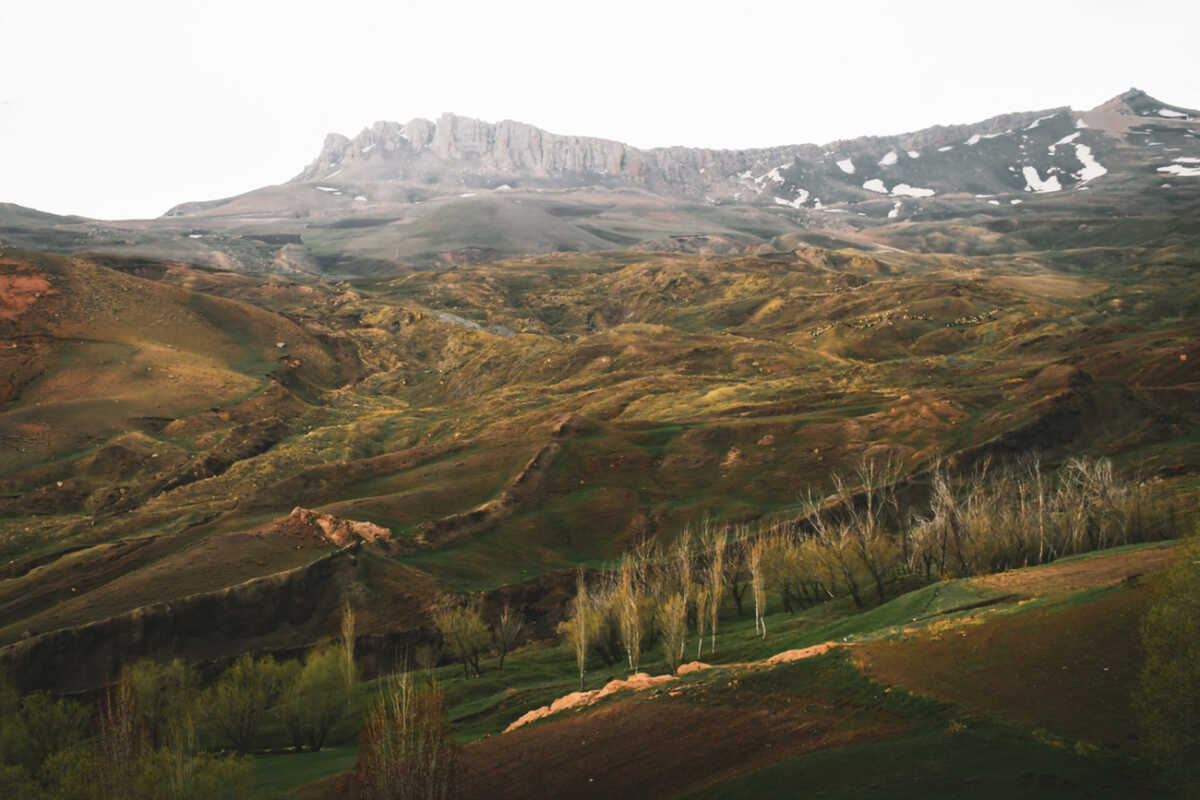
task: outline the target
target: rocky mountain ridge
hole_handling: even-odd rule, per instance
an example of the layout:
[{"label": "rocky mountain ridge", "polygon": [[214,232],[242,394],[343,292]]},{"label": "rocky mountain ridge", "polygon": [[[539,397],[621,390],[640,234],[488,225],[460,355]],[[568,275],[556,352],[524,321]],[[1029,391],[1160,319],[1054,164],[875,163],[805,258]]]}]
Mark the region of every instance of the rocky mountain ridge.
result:
[{"label": "rocky mountain ridge", "polygon": [[[494,124],[446,113],[438,121],[378,122],[352,138],[330,133],[318,157],[289,183],[413,182],[446,190],[468,189],[563,188],[588,185],[633,186],[694,201],[721,202],[763,202],[812,208],[884,194],[919,198],[960,191],[982,194],[1007,191],[1049,192],[1086,183],[1108,171],[1093,156],[1103,137],[1144,133],[1152,117],[1155,128],[1173,137],[1196,138],[1186,126],[1198,112],[1164,105],[1135,88],[1088,112],[1075,112],[1066,107],[1001,115],[970,125],[937,126],[896,136],[859,138],[820,145],[806,144],[742,150],[672,147],[641,150],[614,140],[552,134],[528,124],[507,120]],[[339,191],[337,183],[324,189]]]},{"label": "rocky mountain ridge", "polygon": [[[797,236],[817,245],[830,240],[892,243],[887,226],[959,220],[974,227],[1012,218],[1109,217],[1132,213],[1176,216],[1200,205],[1200,111],[1168,104],[1134,88],[1091,110],[1053,109],[1004,114],[969,125],[936,126],[904,134],[743,150],[674,147],[642,149],[607,139],[558,135],[512,120],[493,123],[447,114],[436,121],[378,122],[353,137],[330,133],[316,159],[290,181],[222,199],[183,203],[154,220],[107,223],[0,208],[0,236],[13,246],[177,260],[232,270],[365,275],[547,252],[631,249],[731,252],[788,246]],[[958,250],[957,239],[935,239],[925,246]]]},{"label": "rocky mountain ridge", "polygon": [[[319,156],[289,183],[300,184],[327,181],[421,181],[429,185],[446,183],[458,188],[512,189],[517,186],[634,185],[694,200],[745,200],[762,188],[764,178],[753,173],[764,168],[786,171],[789,166],[811,166],[823,161],[832,169],[834,154],[859,154],[877,150],[879,159],[894,151],[912,153],[976,137],[992,137],[998,132],[1029,125],[1039,118],[1070,114],[1066,107],[1047,111],[1006,114],[970,125],[940,126],[889,137],[864,137],[824,145],[804,144],[741,150],[722,150],[677,146],[643,150],[614,140],[554,134],[525,123],[509,120],[493,123],[446,113],[436,122],[419,118],[406,123],[379,121],[353,138],[329,133]],[[780,184],[775,172],[765,178]]]}]

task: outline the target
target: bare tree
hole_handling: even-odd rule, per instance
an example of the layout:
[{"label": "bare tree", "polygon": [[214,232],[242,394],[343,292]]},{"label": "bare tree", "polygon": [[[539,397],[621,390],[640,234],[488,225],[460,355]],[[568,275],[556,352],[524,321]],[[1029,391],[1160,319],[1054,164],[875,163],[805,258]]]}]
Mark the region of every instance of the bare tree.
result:
[{"label": "bare tree", "polygon": [[803,556],[799,541],[787,531],[777,530],[767,543],[767,552],[764,557],[764,571],[767,587],[778,592],[782,606],[789,613],[793,613],[799,605],[809,605],[816,602],[817,582]]},{"label": "bare tree", "polygon": [[664,653],[670,673],[675,674],[681,662],[687,634],[687,604],[682,592],[672,592],[660,600],[655,611],[656,621],[663,638]]},{"label": "bare tree", "polygon": [[701,658],[709,611],[709,596],[710,590],[706,584],[702,583],[697,585],[695,602],[696,616],[697,643],[696,660]]},{"label": "bare tree", "polygon": [[493,644],[499,656],[499,668],[503,669],[506,655],[516,647],[525,624],[524,615],[520,612],[513,609],[506,603],[502,608],[499,616],[492,630]]},{"label": "bare tree", "polygon": [[576,594],[573,600],[573,612],[571,617],[560,625],[560,629],[567,637],[575,654],[579,675],[579,688],[583,691],[589,650],[594,631],[595,612],[582,567],[577,570],[576,583]]},{"label": "bare tree", "polygon": [[692,548],[692,533],[690,528],[683,531],[674,544],[673,551],[673,560],[675,565],[676,581],[683,600],[681,613],[683,635],[678,644],[679,653],[678,658],[681,662],[686,645],[688,608],[691,601],[696,592],[694,577],[695,567],[695,554]]},{"label": "bare tree", "polygon": [[766,599],[763,560],[766,549],[766,536],[760,532],[749,544],[747,555],[747,566],[751,576],[752,591],[755,603],[755,621],[756,633],[764,639],[766,635],[765,616],[765,603]]},{"label": "bare tree", "polygon": [[813,539],[816,543],[815,552],[822,569],[827,576],[826,584],[832,592],[834,587],[842,585],[851,596],[857,609],[864,607],[852,547],[850,526],[846,523],[831,521],[827,516],[823,504],[810,493],[805,503],[806,509],[805,518],[813,528]]},{"label": "bare tree", "polygon": [[835,474],[833,478],[836,493],[848,519],[847,531],[850,535],[845,544],[870,575],[875,585],[878,600],[881,604],[886,598],[886,584],[890,576],[890,572],[897,560],[893,554],[894,545],[885,527],[885,515],[896,510],[895,484],[900,474],[901,464],[890,452],[884,463],[863,457],[858,467],[857,476],[860,486],[861,500],[857,499],[854,492],[842,476]]},{"label": "bare tree", "polygon": [[707,575],[708,592],[707,597],[707,610],[711,625],[711,644],[710,651],[715,652],[722,595],[725,580],[724,575],[726,567],[727,532],[724,528],[718,530],[710,526],[706,526],[706,540],[709,552]]},{"label": "bare tree", "polygon": [[98,784],[104,786],[104,793],[117,796],[132,783],[137,761],[149,750],[150,744],[146,728],[139,719],[136,692],[131,673],[126,671],[118,681],[102,698],[99,705],[97,747],[101,769],[95,777]]},{"label": "bare tree", "polygon": [[627,553],[623,558],[619,568],[615,599],[619,618],[622,642],[625,648],[630,671],[636,673],[640,665],[641,645],[643,633],[642,616],[642,609],[644,597],[644,586],[642,570],[635,556]]},{"label": "bare tree", "polygon": [[739,616],[744,616],[745,612],[743,599],[750,588],[751,578],[747,565],[746,539],[748,538],[748,532],[746,528],[740,527],[735,530],[732,541],[727,544],[725,551],[725,560],[722,576],[723,589],[728,591],[734,601]]},{"label": "bare tree", "polygon": [[450,735],[447,720],[447,706],[443,690],[435,684],[419,685],[408,671],[381,681],[379,693],[372,702],[366,717],[355,774],[361,796],[369,800],[445,800],[454,797],[458,772],[457,748]]}]

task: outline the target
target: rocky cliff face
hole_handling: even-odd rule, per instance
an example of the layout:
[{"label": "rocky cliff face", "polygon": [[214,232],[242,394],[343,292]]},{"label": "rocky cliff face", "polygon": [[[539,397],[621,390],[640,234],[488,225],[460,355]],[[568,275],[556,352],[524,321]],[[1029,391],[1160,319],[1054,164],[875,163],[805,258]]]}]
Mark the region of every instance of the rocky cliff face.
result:
[{"label": "rocky cliff face", "polygon": [[[790,145],[756,150],[717,150],[677,147],[643,150],[612,140],[553,134],[530,125],[507,120],[494,124],[446,113],[436,122],[417,118],[407,123],[378,122],[352,139],[330,133],[317,159],[302,171],[291,183],[331,182],[335,190],[339,184],[367,181],[414,182],[443,189],[540,187],[563,188],[579,185],[632,185],[693,200],[767,200],[779,195],[789,204],[814,206],[819,188],[831,199],[830,189],[859,173],[856,160],[878,164],[881,169],[920,158],[921,152],[971,140],[997,138],[1054,116],[1073,125],[1069,109],[1002,115],[974,125],[939,127],[893,137],[868,137],[825,145]],[[861,195],[864,177],[849,181]]]},{"label": "rocky cliff face", "polygon": [[328,135],[320,154],[293,182],[307,182],[334,178],[341,174],[360,178],[393,180],[424,179],[468,171],[478,177],[560,179],[571,175],[610,176],[638,179],[645,176],[645,159],[638,150],[618,142],[594,138],[556,135],[527,124],[507,120],[494,124],[446,113],[436,122],[417,118],[405,124],[380,121],[351,139],[336,133]]},{"label": "rocky cliff face", "polygon": [[[1006,204],[1026,193],[1046,194],[1080,187],[1117,169],[1135,168],[1149,176],[1166,162],[1154,160],[1170,150],[1178,157],[1193,158],[1200,142],[1192,130],[1200,112],[1163,103],[1135,88],[1094,109],[1080,113],[1066,108],[1005,114],[968,125],[937,126],[900,135],[744,150],[717,150],[682,147],[640,149],[613,140],[554,134],[524,123],[508,120],[492,123],[445,113],[436,121],[378,122],[352,138],[330,133],[316,159],[287,184],[216,203],[188,203],[171,210],[168,216],[295,212],[297,207],[326,216],[373,206],[417,203],[439,196],[469,195],[472,191],[561,190],[585,187],[645,190],[663,197],[707,204],[745,203],[822,211],[842,203],[842,213],[861,202],[877,206],[861,209],[866,216],[908,217],[919,210],[918,200],[958,195],[977,197],[980,202],[1007,194]],[[891,209],[878,203],[882,196],[900,203]]]}]

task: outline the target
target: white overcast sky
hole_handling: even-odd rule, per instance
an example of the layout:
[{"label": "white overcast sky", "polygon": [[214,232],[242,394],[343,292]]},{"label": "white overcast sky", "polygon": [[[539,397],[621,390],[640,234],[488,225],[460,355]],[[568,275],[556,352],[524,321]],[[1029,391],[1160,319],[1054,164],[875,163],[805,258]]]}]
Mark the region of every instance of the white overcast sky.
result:
[{"label": "white overcast sky", "polygon": [[993,1],[989,2],[820,2],[561,0],[282,2],[251,0],[120,0],[69,2],[2,0],[0,15],[0,201],[108,219],[157,216],[178,202],[223,197],[289,179],[313,158],[330,130],[352,135],[377,119],[436,118],[443,110],[487,120],[516,119],[559,133],[610,137],[642,147],[673,145],[740,148],[897,133],[941,123],[966,123],[1004,112],[1065,105],[1087,109],[1134,85],[1176,106],[1200,107],[1200,2]]}]

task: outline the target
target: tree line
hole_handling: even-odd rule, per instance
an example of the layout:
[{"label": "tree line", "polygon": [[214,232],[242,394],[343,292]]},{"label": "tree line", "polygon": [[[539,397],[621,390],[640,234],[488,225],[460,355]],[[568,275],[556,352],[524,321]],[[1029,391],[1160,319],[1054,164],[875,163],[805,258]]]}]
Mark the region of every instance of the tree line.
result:
[{"label": "tree line", "polygon": [[582,689],[589,661],[611,665],[623,660],[630,673],[638,671],[644,649],[658,644],[672,674],[693,649],[697,659],[716,650],[722,609],[732,603],[739,617],[753,612],[756,634],[766,638],[767,595],[774,594],[787,612],[838,598],[848,597],[857,608],[884,602],[902,577],[926,581],[973,576],[1047,563],[1063,556],[1179,535],[1175,506],[1156,494],[1149,484],[1119,480],[1109,460],[1070,459],[1052,476],[1033,457],[999,469],[987,462],[965,476],[940,466],[931,471],[928,503],[918,508],[905,508],[898,498],[900,464],[892,459],[864,460],[851,476],[833,476],[834,492],[827,498],[806,497],[797,518],[723,527],[709,522],[685,531],[667,546],[653,540],[628,553],[613,567],[590,579],[580,570],[569,616],[559,629],[576,659]]}]

